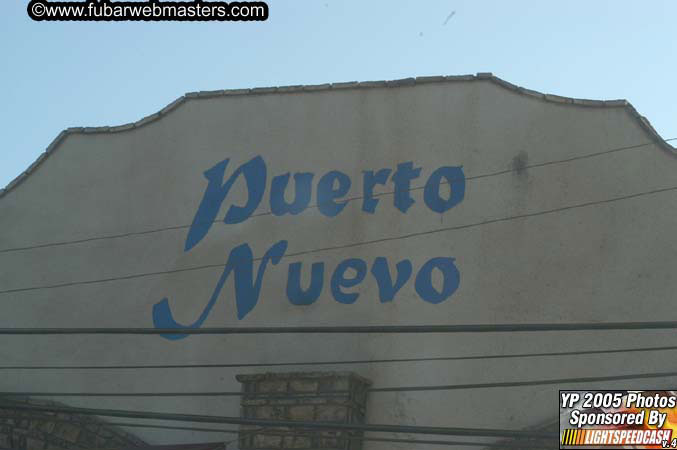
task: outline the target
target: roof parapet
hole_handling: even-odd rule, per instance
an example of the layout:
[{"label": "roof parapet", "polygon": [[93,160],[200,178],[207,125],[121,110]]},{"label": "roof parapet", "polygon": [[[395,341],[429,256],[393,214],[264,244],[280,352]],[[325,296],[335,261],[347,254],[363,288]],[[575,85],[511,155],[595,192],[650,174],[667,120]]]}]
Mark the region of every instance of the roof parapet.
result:
[{"label": "roof parapet", "polygon": [[624,107],[637,119],[640,125],[653,139],[658,145],[670,154],[677,156],[677,150],[658,134],[646,117],[642,116],[628,101],[623,99],[611,100],[599,100],[581,99],[543,93],[518,86],[495,76],[490,72],[480,72],[474,75],[430,76],[404,78],[400,80],[328,83],[316,85],[298,85],[275,87],[259,87],[255,88],[190,92],[178,98],[160,110],[137,121],[116,126],[84,127],[72,127],[61,132],[29,167],[8,183],[4,189],[0,189],[0,199],[29,176],[63,141],[68,135],[75,134],[115,133],[128,131],[145,125],[160,119],[189,100],[227,96],[308,93],[331,90],[384,88],[397,88],[436,83],[479,81],[489,81],[501,87],[520,94],[537,98],[549,102],[585,107],[608,108]]}]

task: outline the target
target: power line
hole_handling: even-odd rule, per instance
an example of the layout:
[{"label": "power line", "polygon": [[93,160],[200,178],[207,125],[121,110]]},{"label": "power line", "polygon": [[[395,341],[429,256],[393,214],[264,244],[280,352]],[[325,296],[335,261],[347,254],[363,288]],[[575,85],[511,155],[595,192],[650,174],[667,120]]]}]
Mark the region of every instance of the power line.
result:
[{"label": "power line", "polygon": [[516,443],[505,442],[499,443],[489,443],[448,441],[432,440],[406,439],[365,437],[358,439],[364,441],[384,442],[397,443],[416,444],[431,445],[458,446],[477,446],[486,447],[509,448],[544,448],[543,444],[535,443],[527,441],[520,441]]},{"label": "power line", "polygon": [[415,426],[407,425],[338,423],[332,422],[320,422],[254,419],[237,417],[151,412],[103,409],[18,404],[12,403],[11,408],[15,410],[46,412],[58,412],[83,415],[94,415],[112,417],[117,417],[203,423],[219,423],[246,426],[271,427],[281,427],[368,432],[401,433],[455,436],[496,437],[527,439],[552,439],[558,436],[557,432],[530,431],[480,428]]},{"label": "power line", "polygon": [[[605,204],[677,190],[677,185],[613,198],[576,204],[545,210],[470,223],[469,224],[453,226],[395,236],[363,241],[296,252],[282,255],[286,258],[321,252],[351,248],[385,242],[405,239],[444,232],[468,229],[476,227],[551,214],[576,209]],[[0,294],[16,293],[37,290],[50,289],[74,286],[96,284],[108,282],[134,279],[214,268],[221,268],[226,264],[222,262],[215,264],[209,264],[177,269],[140,273],[123,276],[81,281],[77,281],[47,285],[1,290]],[[262,257],[252,258],[252,261],[260,261]]]},{"label": "power line", "polygon": [[437,333],[492,333],[515,332],[586,331],[649,330],[677,329],[677,321],[647,321],[641,322],[533,323],[499,324],[422,325],[380,325],[358,326],[303,326],[281,327],[217,327],[195,328],[79,328],[0,328],[0,335],[160,335],[164,334],[185,335],[223,335],[256,334],[361,334],[378,333],[382,334]]},{"label": "power line", "polygon": [[[69,420],[58,418],[57,416],[35,415],[8,414],[4,413],[0,415],[0,420],[4,419],[27,420],[42,421],[47,422],[69,424],[76,424],[84,426],[88,425],[107,426],[117,426],[108,422],[89,420],[90,421],[82,420],[75,420],[73,419]],[[122,437],[126,434],[123,430],[111,429],[112,434],[118,437]],[[11,408],[11,406],[7,406],[4,402],[0,404],[0,408]],[[137,425],[129,423],[131,424],[119,424],[127,426],[134,427]],[[4,423],[0,421],[0,429]]]},{"label": "power line", "polygon": [[[469,446],[494,447],[503,448],[542,448],[543,444],[531,441],[508,442],[484,442],[462,441],[432,440],[409,439],[393,438],[365,437],[361,436],[351,436],[342,438],[346,440],[372,441],[377,442],[402,443],[432,445],[457,446]],[[270,436],[295,437],[301,437],[314,436],[309,432],[271,432],[266,431],[262,432],[255,432],[247,434],[257,434]],[[228,445],[240,441],[241,436],[225,443]],[[340,437],[333,437],[336,439],[343,439]]]},{"label": "power line", "polygon": [[[596,382],[677,377],[677,371],[661,372],[589,377],[578,377],[538,380],[480,383],[426,386],[410,386],[371,388],[367,389],[368,393],[404,392],[447,391],[497,388],[520,387],[565,384],[592,383]],[[151,397],[219,397],[230,396],[256,398],[265,398],[274,397],[289,398],[332,397],[349,395],[349,391],[327,391],[319,394],[315,393],[250,393],[239,391],[212,391],[210,392],[115,392],[111,393],[93,392],[0,392],[0,397]]]},{"label": "power line", "polygon": [[555,379],[520,381],[465,384],[429,386],[416,386],[373,388],[368,389],[369,392],[410,392],[433,391],[443,391],[515,387],[536,386],[544,385],[567,384],[588,383],[604,381],[634,380],[639,379],[648,379],[673,377],[677,376],[677,371],[672,372],[664,372],[606,376],[565,378]]},{"label": "power line", "polygon": [[139,392],[135,393],[129,392],[110,392],[112,393],[100,392],[96,393],[90,392],[0,392],[0,398],[3,397],[242,397],[244,396],[256,398],[263,397],[300,398],[298,399],[309,398],[344,397],[348,395],[350,391],[329,391],[321,393],[286,393],[282,392],[268,393],[245,393],[241,391],[209,391],[207,392]]},{"label": "power line", "polygon": [[344,365],[393,363],[475,360],[544,357],[567,356],[644,352],[677,350],[677,346],[661,346],[659,347],[650,347],[611,349],[553,352],[520,353],[506,354],[480,355],[431,357],[349,360],[331,361],[297,362],[262,363],[187,364],[129,365],[46,365],[38,366],[16,365],[0,366],[0,370],[100,370],[133,369],[175,369],[230,368],[264,367],[299,366]]},{"label": "power line", "polygon": [[[57,423],[85,425],[93,425],[119,427],[127,427],[150,428],[184,431],[215,432],[230,434],[237,434],[241,431],[235,428],[231,429],[174,426],[150,424],[144,424],[120,422],[96,422],[80,420],[69,420],[54,418],[47,416],[23,415],[14,414],[16,415],[0,415],[0,419],[15,419],[24,420],[28,419],[38,421]],[[12,409],[14,406],[2,405],[3,408]]]},{"label": "power line", "polygon": [[[75,420],[67,420],[52,418],[45,416],[17,415],[0,415],[0,419],[8,419],[31,420],[49,423],[54,423],[88,425],[96,424],[102,426],[160,429],[178,431],[190,431],[244,435],[257,434],[271,436],[314,436],[309,432],[270,432],[266,429],[260,430],[247,430],[210,428],[160,425],[143,423],[117,422],[104,422],[98,423],[89,421]],[[528,441],[520,441],[519,443],[503,442],[450,441],[444,440],[422,440],[373,437],[352,436],[345,439],[368,441],[399,443],[410,443],[427,445],[474,446],[508,448],[513,448],[516,446],[524,446],[529,447],[538,445]],[[242,438],[239,437],[225,443],[228,445],[238,441]]]},{"label": "power line", "polygon": [[[0,249],[0,254],[5,253],[60,246],[80,244],[94,241],[123,238],[131,237],[189,228],[191,224],[185,225],[177,225],[132,232],[106,235],[72,240],[30,245],[19,247]],[[472,176],[466,177],[465,180],[473,180],[502,175],[514,172],[571,162],[600,156],[627,150],[635,149],[657,144],[654,142],[647,142],[640,144],[614,148],[610,149],[569,158],[527,165],[519,168],[508,169]],[[379,197],[394,194],[394,190],[380,193],[373,193],[371,197]],[[272,215],[271,211],[252,214],[251,217],[255,217]],[[364,198],[364,196],[354,196],[344,200],[346,203]],[[424,189],[424,185],[407,189],[410,192]],[[319,204],[311,204],[307,209],[317,208]],[[666,142],[677,140],[677,138],[665,139]],[[446,180],[440,184],[450,184]],[[220,223],[218,219],[211,223]]]},{"label": "power line", "polygon": [[[189,427],[173,426],[150,424],[143,424],[124,422],[104,422],[97,425],[107,426],[171,430],[182,431],[191,431],[242,435],[257,434],[271,436],[313,436],[308,432],[291,432],[287,433],[281,432],[255,431],[244,431],[236,429],[223,429],[196,427]],[[534,443],[521,441],[517,443],[505,442],[501,443],[489,442],[461,441],[400,439],[396,438],[364,437],[352,436],[346,439],[366,441],[401,443],[411,443],[428,445],[473,446],[508,448],[513,448],[516,446],[522,446],[533,447]],[[55,419],[43,416],[38,417],[34,416],[18,415],[2,415],[0,418],[25,420],[26,419],[50,423],[77,424],[90,425],[93,423],[83,421]],[[225,443],[230,444],[239,441],[241,436]]]}]

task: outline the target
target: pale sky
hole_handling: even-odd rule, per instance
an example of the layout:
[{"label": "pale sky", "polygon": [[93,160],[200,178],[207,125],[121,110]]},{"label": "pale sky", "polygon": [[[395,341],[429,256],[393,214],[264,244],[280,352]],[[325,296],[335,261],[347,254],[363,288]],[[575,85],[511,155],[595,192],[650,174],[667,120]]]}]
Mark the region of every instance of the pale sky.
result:
[{"label": "pale sky", "polygon": [[0,151],[0,188],[27,168],[63,129],[74,126],[120,125],[153,113],[189,91],[353,81],[395,79],[415,76],[470,74],[489,71],[508,81],[534,90],[566,96],[596,99],[626,98],[645,116],[665,139],[677,137],[677,60],[677,1],[537,1],[441,0],[419,1],[377,0],[269,0],[270,16],[267,22],[159,23],[133,22],[34,22],[26,15],[27,0],[1,0],[0,5],[0,81],[3,87],[0,127],[5,143]]}]

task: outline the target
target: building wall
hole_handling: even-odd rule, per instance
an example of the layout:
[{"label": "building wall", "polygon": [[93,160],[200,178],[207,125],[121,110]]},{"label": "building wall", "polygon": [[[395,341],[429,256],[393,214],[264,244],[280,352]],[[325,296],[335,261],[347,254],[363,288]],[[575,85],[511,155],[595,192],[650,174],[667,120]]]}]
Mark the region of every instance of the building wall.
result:
[{"label": "building wall", "polygon": [[[677,201],[674,190],[610,202],[605,200],[675,186],[676,158],[623,103],[574,103],[508,89],[494,78],[483,76],[457,80],[409,84],[221,94],[189,97],[178,106],[125,131],[81,130],[68,133],[30,175],[0,197],[0,249],[181,226],[160,232],[0,253],[0,291],[208,266],[203,269],[0,294],[0,327],[153,327],[153,307],[165,297],[177,322],[191,324],[202,314],[232,249],[247,242],[256,258],[280,240],[287,240],[286,256],[276,265],[267,265],[257,305],[238,320],[232,275],[226,282],[202,326],[433,324],[655,320],[671,318],[677,281],[675,274]],[[553,333],[390,335],[281,335],[193,336],[175,341],[156,336],[4,336],[1,359],[18,363],[88,364],[315,361],[401,357],[446,356],[638,346],[669,341],[671,332],[559,332]],[[348,197],[362,197],[362,171],[392,168],[409,161],[423,170],[411,186],[421,188],[433,171],[444,166],[461,166],[466,177],[464,201],[443,214],[434,213],[423,201],[423,189],[411,191],[415,202],[405,214],[394,206],[393,195],[382,195],[373,215],[363,211],[361,200],[350,201],[339,215],[329,218],[313,207],[297,215],[271,216],[269,198],[271,178],[287,172],[313,172],[312,204],[316,203],[317,180],[330,170],[345,172],[353,182]],[[511,389],[375,394],[370,397],[367,422],[523,429],[556,414],[554,399],[559,385]],[[586,376],[666,370],[664,352],[623,355],[358,365],[350,368],[379,387]],[[4,372],[0,382],[1,390],[146,391],[206,391],[239,389],[234,369]],[[203,172],[229,157],[226,175],[258,155],[267,165],[266,192],[253,217],[239,224],[215,223],[195,246],[184,252],[187,234],[207,186]],[[67,399],[71,405],[238,416],[238,398]],[[422,299],[415,287],[415,276],[428,259],[452,257],[460,275],[458,290],[438,305]],[[311,263],[325,263],[324,286],[320,297],[313,305],[291,305],[286,294],[288,265],[301,261],[304,284],[309,282]],[[354,304],[338,303],[331,294],[330,277],[336,266],[346,258],[363,258],[368,268],[364,282],[345,291],[360,293]],[[392,301],[382,303],[370,269],[376,257],[386,257],[393,275],[395,263],[409,258],[414,272]],[[149,442],[211,441],[216,436],[148,431],[138,434]],[[217,217],[221,221],[230,205],[246,202],[243,180],[234,184]],[[646,143],[651,145],[585,158],[592,153]],[[388,444],[368,443],[367,450],[393,447]],[[661,379],[651,383],[657,389],[675,380]],[[617,383],[613,386],[643,388],[645,384]],[[375,192],[392,192],[391,180]],[[346,370],[329,364],[312,370]],[[433,277],[440,290],[440,272]]]}]

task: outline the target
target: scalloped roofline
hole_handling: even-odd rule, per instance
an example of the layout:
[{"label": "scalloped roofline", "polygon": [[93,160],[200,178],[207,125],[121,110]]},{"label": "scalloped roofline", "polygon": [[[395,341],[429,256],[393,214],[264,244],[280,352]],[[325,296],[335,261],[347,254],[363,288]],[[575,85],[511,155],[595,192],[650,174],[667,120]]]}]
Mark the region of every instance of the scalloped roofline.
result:
[{"label": "scalloped roofline", "polygon": [[52,141],[44,152],[25,170],[0,190],[0,198],[7,194],[32,174],[43,161],[55,151],[68,135],[75,134],[116,133],[135,129],[160,119],[184,103],[192,99],[198,99],[231,96],[277,94],[338,90],[412,86],[424,84],[486,80],[511,91],[550,102],[588,107],[609,108],[622,107],[627,109],[640,125],[659,146],[670,154],[677,156],[677,150],[658,134],[647,118],[643,116],[626,100],[595,100],[574,98],[542,93],[515,85],[495,76],[489,72],[481,72],[474,75],[436,76],[427,76],[394,80],[378,81],[328,83],[316,85],[301,85],[208,91],[190,92],[178,98],[160,110],[137,121],[117,126],[85,127],[72,127],[64,130]]}]

